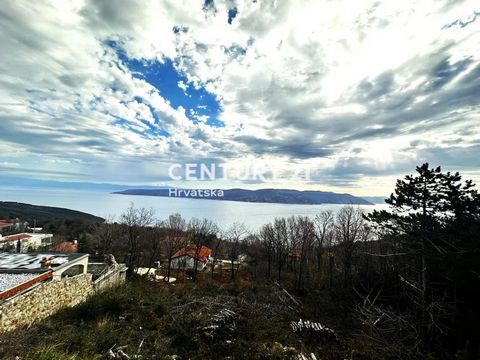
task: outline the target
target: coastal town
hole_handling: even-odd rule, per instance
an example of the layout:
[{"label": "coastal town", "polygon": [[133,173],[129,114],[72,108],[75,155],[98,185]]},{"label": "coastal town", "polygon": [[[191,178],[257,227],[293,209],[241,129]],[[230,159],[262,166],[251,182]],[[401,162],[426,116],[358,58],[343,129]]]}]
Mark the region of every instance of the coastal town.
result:
[{"label": "coastal town", "polygon": [[[31,324],[50,315],[63,308],[76,305],[86,300],[88,296],[97,291],[103,291],[122,284],[126,279],[126,265],[117,263],[113,255],[103,254],[103,261],[98,262],[99,254],[78,253],[78,240],[58,240],[52,233],[44,233],[41,227],[30,227],[29,222],[16,218],[0,220],[0,332],[9,331]],[[243,262],[218,259],[212,259],[212,249],[202,245],[198,251],[191,244],[180,248],[171,256],[170,269],[185,272],[197,269],[202,273],[207,267],[216,268],[230,267],[232,263],[236,271]],[[160,258],[154,261],[155,267],[136,267],[134,273],[145,276],[152,281],[160,281],[165,279],[161,271]],[[170,277],[168,281],[172,284],[177,279]]]},{"label": "coastal town", "polygon": [[18,328],[28,326],[64,308],[76,305],[86,300],[88,296],[97,291],[102,291],[114,286],[118,286],[125,281],[125,266],[114,261],[97,263],[89,259],[89,254],[77,253],[76,241],[54,243],[54,234],[42,233],[42,228],[31,228],[27,222],[20,219],[0,219],[0,332],[12,331]]}]

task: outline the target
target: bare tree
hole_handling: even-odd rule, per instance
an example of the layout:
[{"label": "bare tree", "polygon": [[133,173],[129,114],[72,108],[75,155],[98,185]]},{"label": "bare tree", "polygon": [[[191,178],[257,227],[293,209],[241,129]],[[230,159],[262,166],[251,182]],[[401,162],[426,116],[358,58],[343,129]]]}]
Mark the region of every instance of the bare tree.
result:
[{"label": "bare tree", "polygon": [[313,222],[307,217],[297,216],[293,216],[287,219],[288,227],[288,233],[290,248],[290,257],[292,257],[294,261],[294,267],[295,283],[298,288],[304,288],[304,279],[309,275],[308,266],[315,240],[315,227]]},{"label": "bare tree", "polygon": [[147,229],[142,236],[142,247],[144,250],[146,258],[145,260],[148,267],[147,275],[153,266],[155,261],[159,259],[160,257],[162,246],[164,239],[164,231],[162,222],[157,222],[154,227]]},{"label": "bare tree", "polygon": [[267,277],[270,278],[271,276],[271,272],[274,255],[274,232],[272,224],[266,224],[260,229],[258,237],[261,242],[263,250],[267,259]]},{"label": "bare tree", "polygon": [[285,218],[275,218],[273,225],[273,244],[275,257],[275,261],[277,266],[277,270],[278,282],[281,283],[281,276],[283,268],[286,263],[288,255],[289,249],[289,242],[287,222]]},{"label": "bare tree", "polygon": [[253,265],[253,278],[256,279],[257,277],[257,268],[260,261],[261,257],[262,242],[260,238],[257,234],[250,234],[244,239],[243,243],[245,246],[245,252],[247,256],[248,261],[250,265]]},{"label": "bare tree", "polygon": [[201,251],[202,247],[208,244],[209,240],[213,239],[216,235],[218,231],[217,225],[213,222],[207,219],[201,219],[193,218],[188,225],[188,230],[195,250],[194,263],[193,281],[195,282],[197,278],[199,256]]},{"label": "bare tree", "polygon": [[169,216],[168,219],[163,222],[162,225],[165,228],[166,234],[164,245],[165,245],[165,254],[167,258],[168,264],[166,281],[170,281],[171,273],[171,268],[172,258],[175,253],[183,247],[187,245],[187,240],[186,233],[187,225],[185,219],[183,219],[181,215],[176,213]]},{"label": "bare tree", "polygon": [[228,246],[228,257],[230,261],[231,265],[231,279],[233,280],[235,276],[235,271],[234,269],[235,261],[238,260],[239,253],[240,243],[243,238],[248,235],[249,231],[245,224],[241,223],[235,222],[228,228],[225,234],[225,238],[229,241]]},{"label": "bare tree", "polygon": [[366,222],[363,217],[363,213],[357,206],[357,208],[350,206],[345,206],[337,213],[336,220],[336,235],[339,247],[343,267],[344,281],[344,286],[350,283],[351,277],[351,273],[353,262],[353,257],[355,246],[355,242],[363,239]]},{"label": "bare tree", "polygon": [[104,222],[95,223],[93,233],[96,248],[99,255],[104,255],[108,254],[113,253],[114,244],[118,238],[118,230],[116,225],[114,222],[114,218],[115,217],[111,216],[106,217]]},{"label": "bare tree", "polygon": [[335,244],[335,239],[336,235],[335,226],[333,226],[327,233],[325,238],[325,242],[326,256],[328,260],[328,268],[329,282],[329,286],[332,287],[333,285],[333,279],[334,261],[333,248]]},{"label": "bare tree", "polygon": [[216,261],[217,263],[218,256],[221,250],[222,242],[223,239],[222,236],[217,236],[213,246],[212,253],[212,258],[211,275],[212,280],[214,276],[215,267]]},{"label": "bare tree", "polygon": [[316,247],[316,251],[317,269],[320,273],[322,269],[322,255],[323,257],[325,247],[329,237],[332,233],[333,229],[335,225],[335,220],[333,212],[330,210],[325,210],[316,215],[314,221],[315,225]]},{"label": "bare tree", "polygon": [[306,278],[308,281],[309,271],[308,273],[310,255],[311,255],[316,238],[315,235],[315,226],[311,219],[305,216],[298,216],[297,219],[297,224],[300,243],[300,256],[298,276],[297,285],[300,288],[304,288],[304,282]]},{"label": "bare tree", "polygon": [[130,206],[120,217],[120,222],[126,231],[127,249],[127,266],[128,268],[127,273],[131,275],[138,264],[139,257],[141,249],[140,244],[140,237],[145,230],[146,227],[151,225],[154,221],[154,213],[153,209],[140,208],[136,208],[132,202]]}]

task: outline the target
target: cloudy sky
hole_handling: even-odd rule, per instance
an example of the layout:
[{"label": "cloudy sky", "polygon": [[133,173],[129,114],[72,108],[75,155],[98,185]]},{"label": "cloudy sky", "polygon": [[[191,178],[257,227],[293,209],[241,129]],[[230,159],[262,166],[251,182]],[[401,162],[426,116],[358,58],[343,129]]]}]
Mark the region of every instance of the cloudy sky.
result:
[{"label": "cloudy sky", "polygon": [[[255,166],[269,169],[263,179],[217,181],[216,186],[279,187],[343,191],[361,195],[384,195],[392,191],[395,179],[424,161],[458,171],[480,183],[480,4],[476,1],[444,0],[386,1],[189,0],[135,1],[111,0],[6,1],[0,7],[0,176],[49,180],[154,185],[167,183],[169,165],[196,162],[248,168]],[[312,177],[307,181],[292,177],[293,172],[308,168]]]}]

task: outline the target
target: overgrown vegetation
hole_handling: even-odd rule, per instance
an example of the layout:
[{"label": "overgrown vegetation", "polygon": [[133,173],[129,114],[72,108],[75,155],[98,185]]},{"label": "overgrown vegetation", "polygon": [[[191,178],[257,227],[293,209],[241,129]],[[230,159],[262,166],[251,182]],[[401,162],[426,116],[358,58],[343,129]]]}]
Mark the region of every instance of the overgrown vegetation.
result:
[{"label": "overgrown vegetation", "polygon": [[[431,169],[426,164],[416,169],[417,173],[397,182],[395,193],[387,200],[390,210],[365,214],[358,208],[347,206],[335,214],[326,210],[313,218],[295,216],[277,219],[254,233],[249,233],[241,223],[223,231],[207,219],[193,219],[187,223],[178,213],[158,222],[151,210],[131,207],[115,222],[98,223],[90,232],[87,243],[97,255],[112,253],[130,266],[131,278],[126,287],[95,296],[85,304],[57,315],[33,328],[8,335],[2,342],[4,356],[19,354],[25,358],[39,358],[55,354],[60,358],[74,355],[76,359],[101,357],[116,346],[125,346],[129,354],[141,354],[144,359],[161,359],[176,354],[182,359],[276,359],[289,358],[298,353],[313,353],[323,359],[476,359],[480,357],[480,290],[480,196],[470,181],[463,182],[459,174],[443,173],[440,168]],[[207,271],[199,273],[198,268],[169,271],[169,265],[175,252],[186,244],[198,250],[203,246],[212,247],[214,260]],[[290,324],[302,318],[321,323],[337,332],[339,341],[311,341],[293,333]],[[138,280],[133,272],[137,266],[153,267],[158,259],[164,264],[163,275],[177,277],[176,285]],[[235,324],[228,324],[228,331],[220,331],[223,337],[211,342],[212,319],[225,309],[232,311]],[[215,267],[217,259],[224,259],[231,267]],[[31,343],[33,347],[14,349],[19,343]]]},{"label": "overgrown vegetation", "polygon": [[[290,322],[301,316],[314,316],[314,303],[297,306],[275,285],[256,286],[249,281],[239,280],[234,283],[223,283],[211,280],[207,273],[201,273],[196,284],[184,283],[173,287],[136,278],[129,281],[125,286],[91,297],[87,302],[61,312],[28,329],[23,329],[3,336],[0,343],[0,356],[5,359],[13,359],[17,356],[21,359],[103,359],[110,349],[125,345],[124,351],[131,356],[138,353],[145,359],[171,359],[174,354],[181,359],[222,359],[229,356],[239,359],[290,359],[291,355],[300,351],[318,352],[325,359],[336,359],[345,355],[351,350],[343,344],[315,344],[305,343],[291,331]],[[206,337],[204,328],[210,324],[212,317],[226,307],[238,315],[233,336],[224,339],[221,335],[213,340]],[[335,309],[331,306],[323,311],[327,322],[335,317]],[[240,273],[241,278],[248,277],[246,273]]]}]

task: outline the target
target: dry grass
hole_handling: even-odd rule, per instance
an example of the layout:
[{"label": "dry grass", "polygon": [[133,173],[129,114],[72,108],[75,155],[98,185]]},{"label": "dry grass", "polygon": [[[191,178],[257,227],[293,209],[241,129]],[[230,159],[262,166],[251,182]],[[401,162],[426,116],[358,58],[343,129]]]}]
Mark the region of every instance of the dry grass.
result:
[{"label": "dry grass", "polygon": [[[295,352],[316,353],[319,359],[376,359],[374,342],[368,343],[352,335],[356,330],[349,311],[342,307],[341,302],[327,293],[312,294],[293,301],[274,285],[255,285],[245,277],[232,283],[210,279],[210,274],[205,273],[200,276],[198,283],[180,282],[174,286],[137,279],[133,279],[124,286],[92,297],[86,302],[70,309],[65,310],[28,329],[22,329],[3,336],[0,340],[0,358],[5,359],[44,359],[54,360],[77,359],[104,359],[109,349],[125,345],[124,351],[131,355],[139,354],[144,359],[171,359],[172,354],[184,359],[290,359]],[[301,317],[320,322],[338,331],[341,343],[307,343],[291,331],[290,322]],[[202,334],[202,328],[210,324],[212,316],[225,307],[239,314],[233,338],[206,341]],[[368,352],[359,351],[363,346]]]}]

